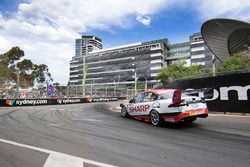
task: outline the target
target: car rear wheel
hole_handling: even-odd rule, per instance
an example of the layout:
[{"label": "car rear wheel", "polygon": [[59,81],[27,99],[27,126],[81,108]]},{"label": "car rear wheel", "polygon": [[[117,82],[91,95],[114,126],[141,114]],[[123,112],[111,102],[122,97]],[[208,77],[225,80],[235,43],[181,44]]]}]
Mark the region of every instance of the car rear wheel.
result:
[{"label": "car rear wheel", "polygon": [[150,113],[150,119],[151,123],[155,126],[160,126],[162,123],[162,119],[158,112],[156,110],[152,110]]},{"label": "car rear wheel", "polygon": [[129,117],[129,115],[127,111],[126,107],[123,106],[121,109],[121,116],[125,118]]}]

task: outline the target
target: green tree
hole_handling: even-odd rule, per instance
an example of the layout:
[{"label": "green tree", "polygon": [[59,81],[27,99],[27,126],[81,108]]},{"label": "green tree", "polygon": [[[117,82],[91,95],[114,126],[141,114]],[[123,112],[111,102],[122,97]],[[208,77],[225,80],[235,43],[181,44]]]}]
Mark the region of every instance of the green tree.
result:
[{"label": "green tree", "polygon": [[23,61],[17,63],[17,67],[19,68],[20,74],[20,80],[21,86],[26,87],[33,86],[34,80],[35,79],[31,74],[34,65],[31,60],[27,59],[26,59],[22,60]]},{"label": "green tree", "polygon": [[246,56],[246,51],[242,52],[240,52],[226,59],[223,63],[224,64],[221,64],[216,67],[216,71],[219,72],[228,72],[242,70],[249,69],[250,67],[250,60],[249,56]]},{"label": "green tree", "polygon": [[32,76],[35,78],[38,83],[41,83],[53,81],[53,79],[50,72],[49,73],[49,69],[47,65],[43,64],[36,65],[35,63],[32,73]]},{"label": "green tree", "polygon": [[32,70],[34,65],[31,60],[27,59],[26,59],[22,60],[22,61],[17,63],[17,67],[18,67],[20,71],[27,71],[25,72]]},{"label": "green tree", "polygon": [[182,78],[185,77],[197,75],[202,75],[200,74],[204,73],[205,69],[203,65],[197,65],[187,66],[183,66],[186,64],[183,62],[180,62],[172,64],[165,68],[161,69],[156,78],[162,82],[163,83],[170,81],[172,79]]},{"label": "green tree", "polygon": [[0,54],[0,59],[4,61],[0,61],[3,62],[5,65],[14,64],[15,61],[20,60],[20,58],[24,56],[24,51],[22,50],[17,46],[16,47],[12,47],[10,50],[3,54]]},{"label": "green tree", "polygon": [[20,48],[16,46],[17,47],[13,47],[8,51],[2,54],[0,54],[0,79],[1,81],[10,80],[14,78],[15,72],[15,64],[14,64],[17,60],[21,60],[19,59],[24,56],[24,51],[20,49]]},{"label": "green tree", "polygon": [[18,47],[12,47],[10,50],[5,53],[1,54],[0,55],[0,84],[4,83],[4,81],[12,81],[16,82],[17,76],[17,70],[15,66],[19,67],[20,75],[20,86],[23,87],[32,86],[34,83],[34,81],[41,83],[53,81],[47,65],[43,64],[33,64],[32,60],[27,59],[23,59],[23,60],[17,63],[14,63],[17,61],[21,59],[24,55],[24,51],[22,50]]}]

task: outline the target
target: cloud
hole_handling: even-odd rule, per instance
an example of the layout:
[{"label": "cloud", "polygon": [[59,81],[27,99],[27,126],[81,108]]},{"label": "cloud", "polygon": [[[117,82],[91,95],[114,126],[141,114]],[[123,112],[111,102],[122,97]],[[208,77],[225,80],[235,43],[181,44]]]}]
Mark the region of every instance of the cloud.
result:
[{"label": "cloud", "polygon": [[145,25],[150,24],[151,18],[147,15],[153,15],[165,8],[169,1],[167,0],[138,0],[134,1],[120,0],[76,0],[72,1],[66,0],[31,0],[33,1],[20,3],[18,7],[18,11],[10,17],[4,17],[2,13],[6,11],[0,11],[0,54],[6,51],[13,46],[20,46],[25,52],[27,58],[29,58],[36,63],[44,63],[48,65],[55,81],[66,84],[69,78],[69,62],[74,54],[74,47],[75,39],[80,37],[83,32],[87,34],[89,29],[95,29],[111,31],[112,27],[128,28],[132,28],[136,20]]},{"label": "cloud", "polygon": [[221,1],[215,0],[197,0],[193,2],[191,2],[195,4],[192,4],[198,6],[195,9],[203,19],[208,19],[221,17],[238,19],[245,20],[249,20],[250,16],[250,0],[219,0]]},{"label": "cloud", "polygon": [[6,39],[5,38],[0,36],[0,42],[1,46],[0,44],[0,50],[6,50],[10,48],[11,47],[11,43]]},{"label": "cloud", "polygon": [[[192,0],[182,0],[181,2],[176,0],[115,0],[76,0],[72,1],[66,0],[32,0],[32,1],[20,3],[16,12],[7,17],[2,14],[8,11],[0,11],[0,54],[6,51],[13,46],[19,46],[25,51],[26,57],[31,59],[36,63],[44,63],[48,65],[55,81],[66,84],[69,78],[69,62],[74,54],[74,44],[76,39],[82,34],[88,34],[88,31],[93,32],[93,30],[102,30],[112,32],[114,27],[122,28],[126,29],[131,28],[138,22],[146,26],[150,25],[154,21],[155,15],[168,8],[185,8],[182,10],[189,10],[196,11],[198,16],[204,19],[216,17],[250,18],[250,0]],[[190,6],[194,7],[191,10]]]},{"label": "cloud", "polygon": [[150,26],[151,21],[151,17],[147,16],[137,16],[136,19],[138,21],[144,25],[148,26],[149,24]]}]

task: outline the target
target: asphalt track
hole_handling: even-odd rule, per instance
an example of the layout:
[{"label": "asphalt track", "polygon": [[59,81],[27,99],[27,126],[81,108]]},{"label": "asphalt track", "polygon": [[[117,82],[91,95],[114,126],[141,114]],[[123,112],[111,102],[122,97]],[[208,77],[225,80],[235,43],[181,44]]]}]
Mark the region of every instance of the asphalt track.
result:
[{"label": "asphalt track", "polygon": [[117,102],[111,102],[109,103],[102,103],[48,106],[0,108],[0,167],[57,167],[70,166],[74,167],[81,166],[87,167],[106,166],[111,165],[125,167],[177,167],[181,166],[190,167],[210,167],[214,166],[227,167],[249,167],[250,161],[250,116],[234,116],[212,115],[205,119],[198,119],[195,123],[189,124],[185,124],[181,123],[176,125],[166,124],[162,127],[155,127],[150,124],[131,119],[127,119],[121,118],[119,112],[113,112],[118,104]]}]

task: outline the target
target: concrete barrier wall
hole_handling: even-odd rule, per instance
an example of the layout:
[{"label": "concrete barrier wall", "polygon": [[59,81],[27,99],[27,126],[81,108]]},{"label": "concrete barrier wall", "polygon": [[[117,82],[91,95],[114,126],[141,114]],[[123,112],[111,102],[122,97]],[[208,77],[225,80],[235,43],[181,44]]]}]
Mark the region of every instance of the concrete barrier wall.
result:
[{"label": "concrete barrier wall", "polygon": [[250,73],[242,73],[240,74],[235,74],[213,77],[196,79],[180,81],[177,81],[164,85],[165,88],[179,88],[183,90],[189,89],[193,89],[212,88],[207,92],[203,93],[203,92],[198,93],[200,97],[204,97],[207,102],[208,107],[210,111],[227,112],[250,113]]}]

